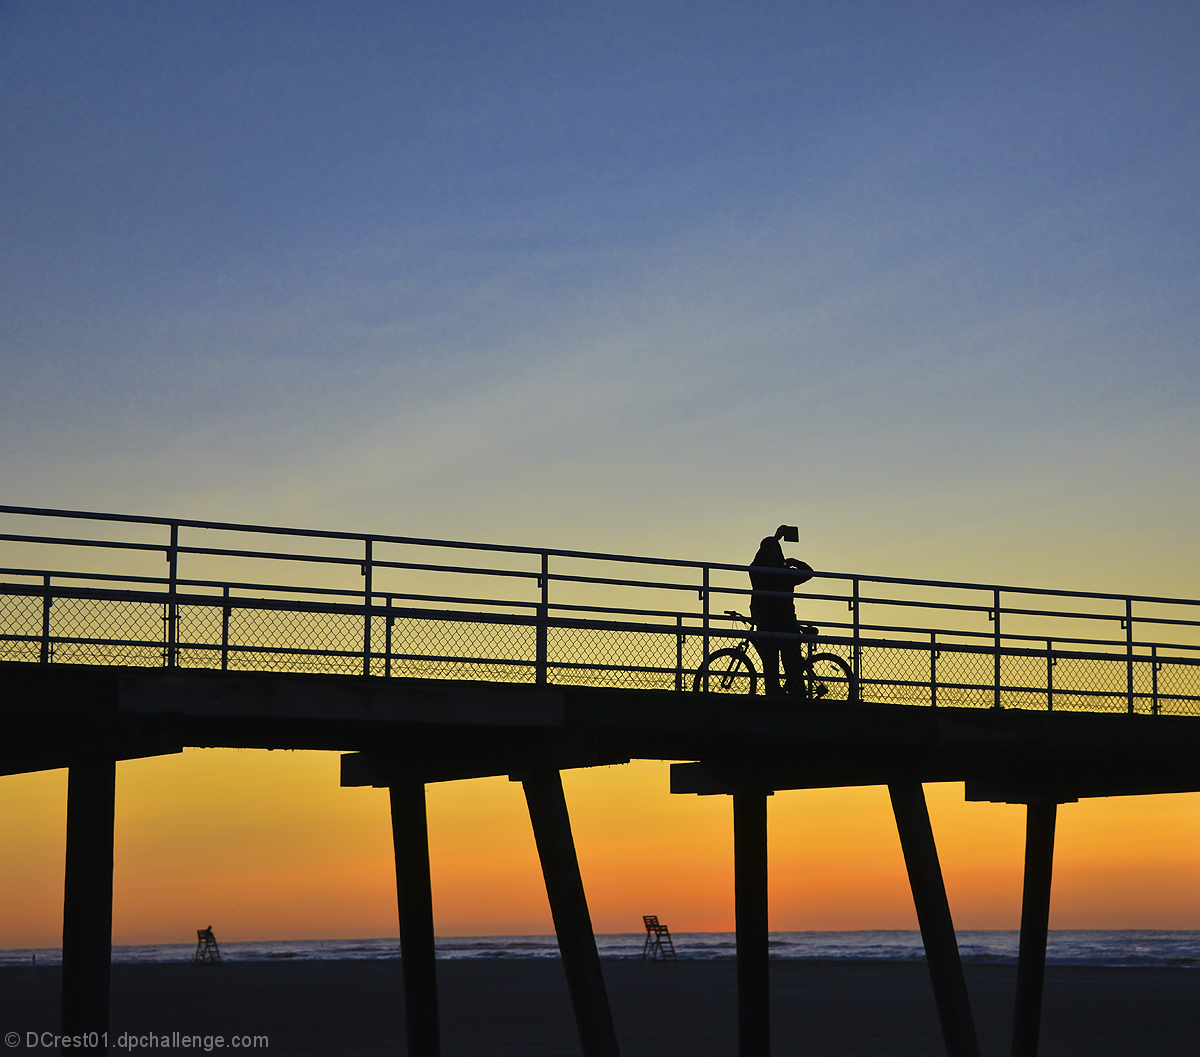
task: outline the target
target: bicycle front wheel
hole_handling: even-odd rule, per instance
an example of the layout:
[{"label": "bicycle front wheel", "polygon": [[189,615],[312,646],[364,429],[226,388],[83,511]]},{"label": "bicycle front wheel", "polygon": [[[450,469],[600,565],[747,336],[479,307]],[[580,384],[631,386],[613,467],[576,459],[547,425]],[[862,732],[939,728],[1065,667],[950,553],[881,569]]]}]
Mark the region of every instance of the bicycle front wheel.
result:
[{"label": "bicycle front wheel", "polygon": [[832,653],[818,653],[811,656],[806,663],[806,685],[809,699],[823,699],[845,701],[854,701],[858,699],[857,682],[849,665],[842,657]]},{"label": "bicycle front wheel", "polygon": [[694,676],[692,690],[700,692],[755,695],[757,691],[758,674],[756,668],[743,651],[735,649],[723,649],[710,654],[708,661],[697,670]]}]

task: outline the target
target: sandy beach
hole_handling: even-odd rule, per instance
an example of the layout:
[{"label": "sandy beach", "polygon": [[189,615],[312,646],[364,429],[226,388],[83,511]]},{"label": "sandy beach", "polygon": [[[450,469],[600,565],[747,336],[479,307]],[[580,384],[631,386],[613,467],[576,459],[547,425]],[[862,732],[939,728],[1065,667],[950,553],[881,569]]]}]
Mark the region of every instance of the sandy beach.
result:
[{"label": "sandy beach", "polygon": [[[399,963],[346,960],[342,962],[229,963],[207,969],[185,964],[113,966],[113,1039],[123,1032],[266,1035],[275,1054],[396,1055],[404,1052]],[[926,972],[921,963],[795,961],[772,964],[774,1054],[819,1057],[936,1055],[943,1052]],[[1200,1048],[1200,972],[1188,969],[1051,967],[1048,971],[1043,1054],[1047,1057],[1158,1057],[1195,1054]],[[475,1055],[566,1055],[579,1053],[561,966],[554,960],[508,960],[439,962],[444,1052],[448,1057]],[[623,1053],[629,1057],[734,1055],[734,965],[728,960],[647,966],[615,960],[604,964]],[[58,969],[15,967],[0,970],[0,1028],[21,1034],[21,1051],[28,1031],[52,1030],[57,1026]],[[1007,1055],[1014,966],[972,964],[966,968],[985,1056]]]}]

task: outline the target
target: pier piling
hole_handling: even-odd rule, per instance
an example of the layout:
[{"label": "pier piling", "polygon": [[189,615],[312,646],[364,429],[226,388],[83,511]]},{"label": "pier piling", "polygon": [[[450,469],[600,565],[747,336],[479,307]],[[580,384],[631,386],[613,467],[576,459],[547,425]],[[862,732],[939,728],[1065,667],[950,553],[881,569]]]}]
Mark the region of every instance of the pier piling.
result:
[{"label": "pier piling", "polygon": [[767,797],[766,792],[746,792],[733,794],[734,836],[736,944],[737,963],[738,1057],[770,1057],[770,1006],[769,983]]},{"label": "pier piling", "polygon": [[[110,974],[112,929],[113,851],[116,764],[112,759],[71,764],[68,771],[61,997],[61,1030],[64,1035],[84,1035],[94,1032],[102,1036],[109,1028]],[[108,1052],[102,1045],[95,1052]]]},{"label": "pier piling", "polygon": [[948,1057],[979,1057],[980,1052],[959,952],[922,785],[918,782],[890,783],[889,791],[908,873]]},{"label": "pier piling", "polygon": [[425,791],[424,783],[412,782],[389,786],[396,871],[407,1039],[409,1057],[440,1057],[440,1036]]},{"label": "pier piling", "polygon": [[619,1050],[571,830],[570,821],[559,771],[547,769],[525,773],[521,776],[578,1029],[584,1057],[619,1057]]},{"label": "pier piling", "polygon": [[1057,806],[1055,802],[1035,802],[1027,805],[1027,825],[1021,927],[1011,1057],[1037,1057],[1039,1041],[1050,903]]}]

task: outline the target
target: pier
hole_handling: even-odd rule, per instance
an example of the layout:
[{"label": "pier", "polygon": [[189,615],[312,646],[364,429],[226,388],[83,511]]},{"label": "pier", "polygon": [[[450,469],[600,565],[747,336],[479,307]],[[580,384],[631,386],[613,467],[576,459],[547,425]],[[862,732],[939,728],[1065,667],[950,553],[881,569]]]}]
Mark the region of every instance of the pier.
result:
[{"label": "pier", "polygon": [[802,620],[820,632],[790,637],[838,660],[818,697],[764,696],[746,679],[703,678],[711,657],[756,636],[737,620],[752,596],[745,565],[11,506],[0,510],[0,707],[8,734],[0,751],[0,773],[69,768],[61,1021],[65,1033],[106,1030],[111,932],[113,801],[115,762],[202,746],[340,751],[342,784],[390,789],[410,1055],[432,1057],[440,1052],[425,804],[428,783],[506,774],[524,787],[584,1055],[619,1053],[560,779],[562,770],[646,759],[672,761],[672,793],[728,797],[735,842],[740,1057],[769,1055],[766,797],[781,789],[886,784],[890,792],[948,1055],[975,1057],[978,1045],[922,783],[964,781],[968,799],[1027,804],[1028,824],[1013,1055],[1037,1054],[1057,805],[1086,797],[1200,791],[1200,601],[819,571],[795,596]]}]

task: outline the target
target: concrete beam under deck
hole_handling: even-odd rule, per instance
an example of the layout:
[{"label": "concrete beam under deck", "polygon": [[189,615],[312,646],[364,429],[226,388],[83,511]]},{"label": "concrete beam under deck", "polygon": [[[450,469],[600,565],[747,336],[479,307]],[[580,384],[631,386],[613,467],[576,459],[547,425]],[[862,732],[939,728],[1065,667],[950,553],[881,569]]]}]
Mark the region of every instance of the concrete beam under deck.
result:
[{"label": "concrete beam under deck", "polygon": [[971,796],[1024,800],[1032,790],[1052,799],[1200,789],[1200,717],[960,709],[740,697],[732,695],[362,677],[0,663],[0,724],[9,770],[61,766],[104,736],[114,759],[177,750],[184,745],[372,751],[392,760],[420,762],[433,781],[482,773],[504,774],[545,766],[561,768],[636,758],[701,761],[700,768],[677,767],[675,780],[681,792],[730,792],[747,778],[757,789],[879,784],[900,780],[969,782]]}]

